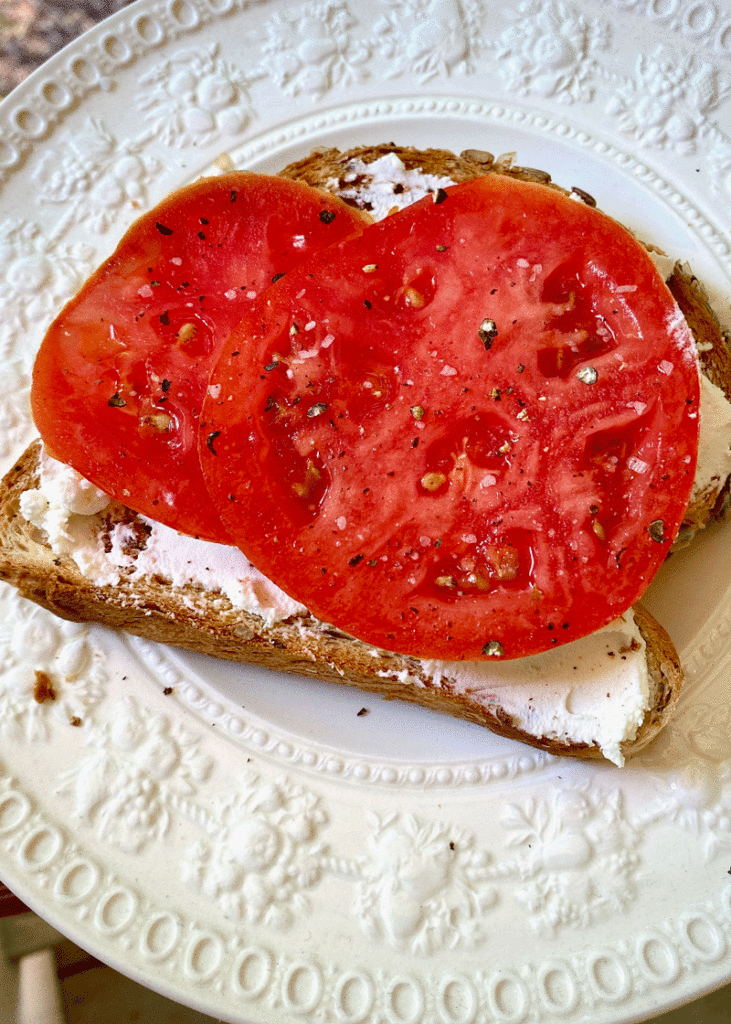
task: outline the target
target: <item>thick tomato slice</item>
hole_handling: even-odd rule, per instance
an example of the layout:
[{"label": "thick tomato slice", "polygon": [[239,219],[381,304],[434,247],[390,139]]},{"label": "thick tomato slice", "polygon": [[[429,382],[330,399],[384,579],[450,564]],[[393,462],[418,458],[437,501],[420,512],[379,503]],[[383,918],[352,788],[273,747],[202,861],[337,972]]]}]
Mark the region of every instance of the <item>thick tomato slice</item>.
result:
[{"label": "thick tomato slice", "polygon": [[692,338],[662,280],[642,248],[615,221],[547,187],[494,176],[450,188],[320,254],[271,289],[224,346],[201,417],[203,471],[231,536],[260,570],[327,622],[379,647],[427,658],[523,657],[597,630],[626,610],[644,590],[669,550],[690,496],[697,455],[699,376]]},{"label": "thick tomato slice", "polygon": [[198,421],[210,368],[224,339],[275,276],[286,273],[308,255],[363,228],[363,218],[340,201],[297,182],[242,172],[202,179],[170,196],[131,227],[112,256],[100,267],[50,327],[37,358],[33,375],[32,408],[38,430],[50,451],[108,493],[135,510],[186,533],[231,543],[202,480],[197,451]]}]

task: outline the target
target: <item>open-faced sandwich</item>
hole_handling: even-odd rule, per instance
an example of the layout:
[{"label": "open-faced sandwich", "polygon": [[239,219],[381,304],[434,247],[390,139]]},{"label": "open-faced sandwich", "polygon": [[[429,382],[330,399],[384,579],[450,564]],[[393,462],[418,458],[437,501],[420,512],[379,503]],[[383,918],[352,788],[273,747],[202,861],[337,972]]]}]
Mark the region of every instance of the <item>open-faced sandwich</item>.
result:
[{"label": "open-faced sandwich", "polygon": [[63,616],[100,622],[208,654],[349,684],[445,711],[557,753],[624,761],[667,724],[683,677],[669,636],[638,602],[669,552],[726,511],[731,463],[731,357],[720,325],[691,271],[672,263],[667,285],[647,249],[581,191],[557,188],[547,175],[474,150],[462,154],[384,147],[321,151],[271,177],[232,171],[191,184],[143,217],[49,328],[36,362],[31,403],[40,437],[5,477],[0,506],[0,574],[28,597]]}]

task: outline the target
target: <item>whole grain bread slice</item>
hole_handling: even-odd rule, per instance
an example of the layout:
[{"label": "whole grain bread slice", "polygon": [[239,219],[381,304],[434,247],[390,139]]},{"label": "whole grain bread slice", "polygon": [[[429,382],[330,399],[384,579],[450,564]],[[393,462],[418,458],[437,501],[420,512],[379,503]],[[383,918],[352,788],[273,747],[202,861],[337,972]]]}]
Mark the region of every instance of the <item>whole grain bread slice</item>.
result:
[{"label": "whole grain bread slice", "polygon": [[[98,585],[86,578],[70,556],[54,554],[44,533],[31,525],[20,512],[20,494],[38,487],[41,445],[35,441],[8,471],[0,486],[0,578],[17,588],[22,595],[63,618],[126,630],[143,638],[220,658],[357,687],[388,699],[397,698],[473,722],[503,736],[527,743],[551,753],[586,758],[603,757],[599,744],[563,734],[540,735],[521,726],[503,704],[507,691],[498,684],[475,692],[465,691],[447,662],[435,673],[428,663],[373,648],[303,613],[269,626],[261,616],[235,608],[225,594],[193,585],[173,586],[165,577],[151,576],[141,580],[122,573],[118,584]],[[676,705],[683,677],[670,637],[644,608],[636,605],[633,615],[646,645],[642,657],[646,658],[650,682],[649,706],[634,738],[622,744],[622,756],[630,756],[645,747],[668,722]],[[117,522],[125,524],[141,550],[151,529],[140,517],[115,502],[93,519],[102,546]]]}]

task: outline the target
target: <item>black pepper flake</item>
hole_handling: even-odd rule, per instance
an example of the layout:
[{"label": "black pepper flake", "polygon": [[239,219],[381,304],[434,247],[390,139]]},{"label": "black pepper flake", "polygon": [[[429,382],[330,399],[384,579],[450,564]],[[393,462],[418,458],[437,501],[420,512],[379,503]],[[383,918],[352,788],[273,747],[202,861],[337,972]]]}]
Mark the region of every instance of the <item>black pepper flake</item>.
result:
[{"label": "black pepper flake", "polygon": [[411,447],[412,449],[417,447],[419,442],[419,438],[415,437],[411,442]]},{"label": "black pepper flake", "polygon": [[206,440],[206,445],[210,452],[214,455],[218,454],[214,448],[214,443],[221,433],[220,429],[219,431],[214,431],[209,434]]},{"label": "black pepper flake", "polygon": [[517,370],[520,373],[524,372],[525,367],[524,366],[522,363],[518,365]]},{"label": "black pepper flake", "polygon": [[167,227],[159,222],[156,222],[156,228],[160,234],[165,235],[163,236],[168,236],[173,234],[173,229]]},{"label": "black pepper flake", "polygon": [[664,543],[666,539],[664,533],[664,522],[662,519],[658,519],[651,522],[648,528],[648,533],[653,540],[659,543]]},{"label": "black pepper flake", "polygon": [[235,202],[237,197],[237,190],[232,190],[230,194],[230,200],[231,202]]},{"label": "black pepper flake", "polygon": [[285,272],[280,272],[276,274],[271,278],[271,283],[275,283],[279,280],[285,276]]},{"label": "black pepper flake", "polygon": [[441,244],[436,246],[436,251],[439,252],[443,252],[447,250],[447,246]]},{"label": "black pepper flake", "polygon": [[169,311],[166,311],[159,315],[159,320],[162,325],[168,326],[170,322]]},{"label": "black pepper flake", "polygon": [[336,213],[333,211],[324,209],[320,211],[319,216],[320,221],[325,224],[328,225],[333,222],[336,217]]},{"label": "black pepper flake", "polygon": [[448,194],[444,188],[438,188],[434,194],[434,198],[433,200],[436,205],[438,205],[442,203],[448,198]]},{"label": "black pepper flake", "polygon": [[308,418],[313,418],[322,415],[327,409],[327,405],[324,403],[316,403],[308,409],[306,414]]},{"label": "black pepper flake", "polygon": [[165,686],[163,690],[163,694],[167,696],[171,695],[174,691],[173,687],[169,686]]},{"label": "black pepper flake", "polygon": [[170,380],[166,379],[163,379],[161,386],[163,392],[166,393],[170,390],[171,384]]},{"label": "black pepper flake", "polygon": [[372,309],[372,304],[369,300],[365,299],[364,301],[364,305],[368,310]]},{"label": "black pepper flake", "polygon": [[108,401],[108,406],[113,407],[123,407],[127,405],[127,403],[125,399],[121,397],[120,392],[115,392]]},{"label": "black pepper flake", "polygon": [[206,239],[206,234],[202,231],[198,231],[197,235],[199,239],[204,240]]},{"label": "black pepper flake", "polygon": [[274,370],[277,366],[278,365],[278,361],[276,360],[265,366],[265,370],[269,372],[270,371]]},{"label": "black pepper flake", "polygon": [[357,713],[357,717],[362,717],[368,715],[370,712],[368,708],[364,707],[362,707]]},{"label": "black pepper flake", "polygon": [[209,221],[207,218],[201,217],[200,216],[199,221],[202,225],[208,225]]},{"label": "black pepper flake", "polygon": [[357,566],[364,558],[364,555],[360,554],[350,559],[348,564],[353,567]]}]

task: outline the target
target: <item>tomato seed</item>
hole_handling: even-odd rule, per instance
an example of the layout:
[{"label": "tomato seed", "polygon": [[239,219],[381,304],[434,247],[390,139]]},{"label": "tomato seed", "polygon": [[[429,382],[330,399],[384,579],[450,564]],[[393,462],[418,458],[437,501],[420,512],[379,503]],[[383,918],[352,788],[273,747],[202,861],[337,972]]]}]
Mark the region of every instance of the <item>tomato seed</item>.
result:
[{"label": "tomato seed", "polygon": [[176,335],[177,339],[183,344],[189,343],[195,336],[197,332],[197,328],[195,324],[190,322],[182,325]]},{"label": "tomato seed", "polygon": [[430,472],[423,475],[420,482],[422,487],[426,490],[432,492],[437,490],[446,483],[446,475],[440,472]]}]

